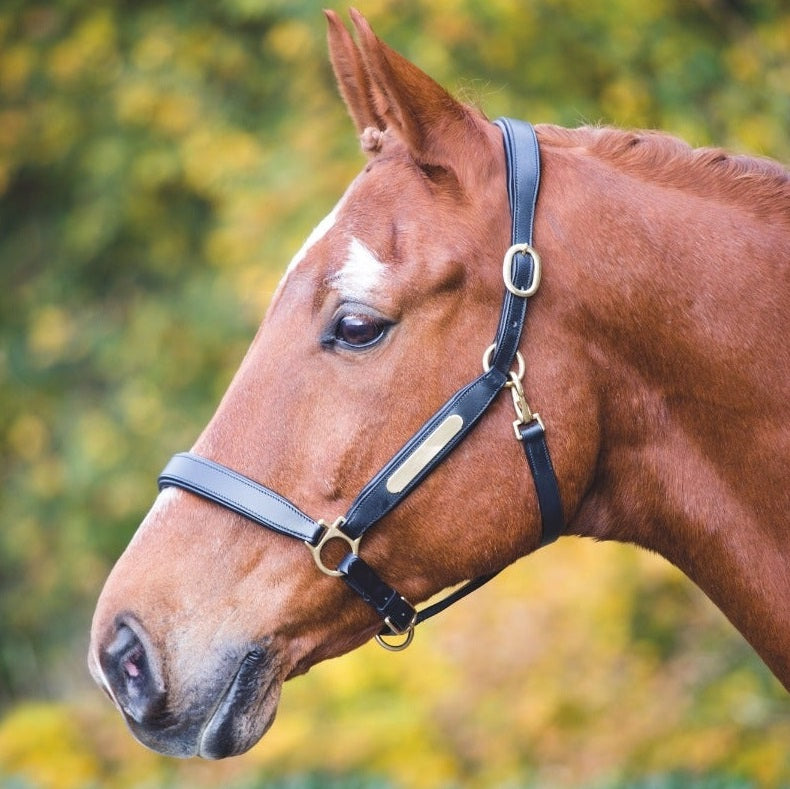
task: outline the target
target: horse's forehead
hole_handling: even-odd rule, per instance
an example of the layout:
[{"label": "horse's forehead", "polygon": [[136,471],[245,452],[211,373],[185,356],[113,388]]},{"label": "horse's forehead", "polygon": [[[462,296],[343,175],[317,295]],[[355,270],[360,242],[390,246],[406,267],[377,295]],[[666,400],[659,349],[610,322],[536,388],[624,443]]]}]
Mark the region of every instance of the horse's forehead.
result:
[{"label": "horse's forehead", "polygon": [[408,178],[398,177],[397,171],[385,174],[379,171],[375,175],[365,170],[353,181],[335,206],[315,227],[290,262],[271,303],[276,301],[285,284],[295,271],[308,270],[312,278],[349,299],[363,299],[372,294],[383,282],[395,261],[393,257],[393,234],[400,214],[414,210],[416,200],[409,200]]}]

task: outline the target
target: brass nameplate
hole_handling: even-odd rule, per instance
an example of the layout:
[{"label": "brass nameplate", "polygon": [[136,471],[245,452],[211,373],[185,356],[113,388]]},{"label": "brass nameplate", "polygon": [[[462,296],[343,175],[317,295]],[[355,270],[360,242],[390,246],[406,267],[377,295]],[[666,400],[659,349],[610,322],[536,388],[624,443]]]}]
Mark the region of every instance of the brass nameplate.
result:
[{"label": "brass nameplate", "polygon": [[452,439],[462,428],[464,423],[461,416],[455,414],[449,416],[438,425],[423,441],[414,451],[393,473],[387,480],[386,487],[389,492],[394,494],[403,491],[409,484],[433,459]]}]

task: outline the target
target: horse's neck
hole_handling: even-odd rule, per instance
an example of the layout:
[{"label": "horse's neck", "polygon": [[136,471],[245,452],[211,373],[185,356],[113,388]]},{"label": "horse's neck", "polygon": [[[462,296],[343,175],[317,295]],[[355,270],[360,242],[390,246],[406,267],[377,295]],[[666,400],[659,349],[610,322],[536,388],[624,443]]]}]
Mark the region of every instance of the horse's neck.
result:
[{"label": "horse's neck", "polygon": [[574,300],[576,331],[587,335],[585,369],[597,378],[597,411],[602,415],[600,453],[593,484],[573,525],[577,532],[632,542],[657,551],[684,570],[714,601],[750,641],[784,683],[790,685],[790,542],[785,540],[790,472],[790,432],[786,425],[788,346],[787,230],[757,226],[745,210],[649,185],[606,170],[600,162],[578,162],[563,174],[588,191],[572,206],[560,198],[545,230],[552,226],[571,284],[565,297]]}]

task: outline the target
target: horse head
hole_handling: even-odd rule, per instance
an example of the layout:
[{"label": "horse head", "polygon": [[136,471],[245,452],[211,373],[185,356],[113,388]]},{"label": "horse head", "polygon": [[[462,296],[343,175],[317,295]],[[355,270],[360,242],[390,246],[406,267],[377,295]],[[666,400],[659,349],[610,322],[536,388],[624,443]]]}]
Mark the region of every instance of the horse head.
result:
[{"label": "horse head", "polygon": [[[510,220],[501,132],[476,110],[460,103],[419,69],[379,41],[361,15],[353,14],[358,45],[333,13],[329,12],[329,47],[337,81],[367,156],[367,165],[293,258],[241,367],[193,451],[278,491],[312,517],[330,522],[345,512],[362,486],[449,395],[480,372],[481,355],[496,328],[502,294],[501,259],[509,244]],[[319,572],[304,546],[178,488],[164,489],[107,580],[94,617],[89,661],[94,675],[144,744],[169,755],[223,757],[249,749],[272,723],[283,682],[321,660],[344,653],[371,638],[382,625],[374,612],[342,583]],[[416,604],[448,586],[499,570],[540,543],[540,520],[519,445],[512,439],[510,398],[501,398],[447,463],[367,534],[361,551],[366,562]],[[329,544],[325,549],[327,563],[338,548]]]},{"label": "horse head", "polygon": [[[565,516],[566,533],[632,542],[660,553],[687,573],[727,615],[786,686],[790,688],[790,582],[786,554],[790,433],[787,422],[790,177],[778,164],[692,148],[667,135],[539,126],[540,186],[533,235],[546,271],[523,332],[513,333],[512,300],[533,291],[540,270],[536,250],[510,258],[514,171],[507,125],[493,125],[376,38],[364,18],[352,11],[358,43],[330,11],[329,48],[335,73],[368,163],[293,259],[245,358],[215,414],[187,457],[175,456],[159,480],[165,487],[108,579],[95,611],[89,659],[91,670],[143,743],[166,754],[215,758],[241,753],[256,742],[272,722],[283,682],[321,660],[344,653],[378,634],[383,620],[392,632],[412,634],[412,606],[463,580],[485,578],[544,543],[547,477],[554,481],[551,509]],[[353,523],[361,501],[387,502],[383,486],[398,506],[376,506],[364,529]],[[457,397],[488,392],[470,422]],[[510,369],[519,341],[529,375]],[[496,337],[488,372],[480,373],[481,356]],[[531,455],[527,433],[550,439]],[[194,483],[195,466],[209,475],[209,484]],[[532,285],[520,279],[531,256]],[[527,407],[535,397],[543,423]],[[406,617],[393,625],[390,606]]]}]

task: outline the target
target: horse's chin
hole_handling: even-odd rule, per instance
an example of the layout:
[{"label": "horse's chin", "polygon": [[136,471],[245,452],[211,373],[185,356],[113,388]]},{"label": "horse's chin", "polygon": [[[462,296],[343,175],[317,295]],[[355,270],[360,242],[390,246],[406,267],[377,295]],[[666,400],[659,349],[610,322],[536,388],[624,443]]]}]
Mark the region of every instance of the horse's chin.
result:
[{"label": "horse's chin", "polygon": [[264,653],[256,651],[248,654],[242,662],[236,675],[200,734],[196,754],[207,759],[219,759],[244,753],[257,743],[273,723],[279,700],[282,682],[265,659]]}]

